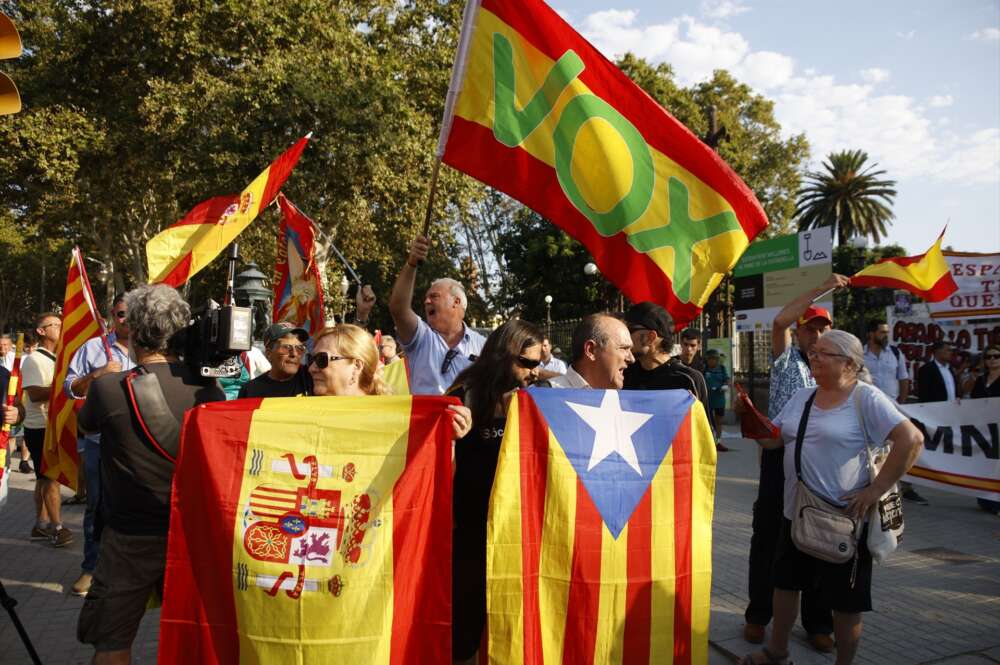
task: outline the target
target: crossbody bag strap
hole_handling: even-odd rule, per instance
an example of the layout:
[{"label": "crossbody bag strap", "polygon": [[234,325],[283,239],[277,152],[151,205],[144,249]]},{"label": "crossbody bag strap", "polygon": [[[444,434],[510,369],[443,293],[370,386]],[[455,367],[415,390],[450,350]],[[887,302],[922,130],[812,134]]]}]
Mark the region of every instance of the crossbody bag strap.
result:
[{"label": "crossbody bag strap", "polygon": [[814,400],[816,396],[816,391],[814,390],[805,403],[800,420],[795,443],[794,457],[796,474],[799,480],[802,481],[801,466],[801,452],[802,444],[806,430],[809,415]]},{"label": "crossbody bag strap", "polygon": [[157,376],[140,365],[125,376],[125,383],[130,407],[145,436],[156,452],[171,462],[176,462],[179,445],[181,424],[170,409]]}]

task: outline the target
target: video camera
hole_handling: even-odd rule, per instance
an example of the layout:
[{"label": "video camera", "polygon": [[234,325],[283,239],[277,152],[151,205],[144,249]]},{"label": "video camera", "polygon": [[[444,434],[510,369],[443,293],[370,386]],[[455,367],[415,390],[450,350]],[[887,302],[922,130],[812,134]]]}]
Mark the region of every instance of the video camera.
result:
[{"label": "video camera", "polygon": [[233,304],[235,268],[238,257],[238,245],[234,243],[230,246],[227,288],[224,304],[220,305],[211,299],[202,307],[194,311],[192,322],[176,336],[174,346],[186,363],[205,377],[222,378],[239,376],[241,369],[239,355],[251,349],[253,325],[253,310],[249,307],[241,307]]}]

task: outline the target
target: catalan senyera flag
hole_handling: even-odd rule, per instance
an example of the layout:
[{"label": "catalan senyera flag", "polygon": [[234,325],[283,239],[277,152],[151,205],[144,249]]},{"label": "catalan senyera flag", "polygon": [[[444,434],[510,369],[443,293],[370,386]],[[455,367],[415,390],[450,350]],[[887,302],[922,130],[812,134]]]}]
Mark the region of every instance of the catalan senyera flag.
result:
[{"label": "catalan senyera flag", "polygon": [[85,342],[104,333],[103,325],[98,316],[97,309],[84,268],[82,252],[74,247],[68,272],[63,306],[61,335],[55,353],[56,357],[53,382],[50,393],[42,464],[41,468],[44,475],[76,491],[78,482],[79,454],[77,450],[77,430],[76,411],[82,407],[82,401],[71,399],[64,390],[64,384],[70,363],[76,353]]},{"label": "catalan senyera flag", "polygon": [[850,278],[851,287],[877,287],[907,290],[929,302],[937,302],[945,299],[958,289],[941,248],[944,231],[926,253],[915,256],[886,258],[861,270]]},{"label": "catalan senyera flag", "polygon": [[239,235],[275,197],[295,166],[311,134],[302,138],[277,158],[238,195],[214,197],[198,204],[182,219],[159,233],[147,242],[146,249],[149,279],[150,283],[163,283],[175,287],[180,286],[205,267]]},{"label": "catalan senyera flag", "polygon": [[633,301],[650,300],[666,307],[680,327],[694,318],[718,283],[768,221],[754,194],[718,155],[604,57],[541,0],[469,0],[438,148],[444,162],[521,201],[586,246],[602,272]]},{"label": "catalan senyera flag", "polygon": [[491,499],[487,539],[487,646],[490,665],[618,665],[707,663],[711,567],[711,528],[715,474],[715,445],[702,405],[686,391],[608,391],[531,388],[518,393],[509,410]]},{"label": "catalan senyera flag", "polygon": [[322,282],[315,255],[315,234],[313,222],[280,193],[277,200],[283,217],[279,229],[277,255],[274,279],[273,321],[291,321],[297,326],[306,328],[311,336],[318,334],[325,326]]},{"label": "catalan senyera flag", "polygon": [[395,665],[451,662],[451,464],[451,397],[376,397],[307,397],[236,401],[199,406],[186,415],[173,489],[164,596],[160,624],[159,663],[335,663]]}]

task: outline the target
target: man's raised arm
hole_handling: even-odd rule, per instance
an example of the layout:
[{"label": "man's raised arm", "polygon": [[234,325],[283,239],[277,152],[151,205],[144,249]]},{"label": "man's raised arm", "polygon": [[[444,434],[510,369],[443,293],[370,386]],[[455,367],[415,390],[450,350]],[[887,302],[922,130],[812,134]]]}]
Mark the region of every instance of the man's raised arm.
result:
[{"label": "man's raised arm", "polygon": [[388,302],[389,310],[395,325],[398,340],[403,344],[407,344],[412,341],[416,333],[419,322],[419,318],[412,308],[412,303],[418,263],[426,258],[429,250],[429,239],[425,236],[417,235],[411,243],[409,252],[406,262],[402,267],[393,286]]},{"label": "man's raised arm", "polygon": [[814,298],[833,288],[840,288],[848,286],[850,282],[849,278],[833,272],[820,286],[805,292],[784,306],[775,318],[772,325],[772,357],[777,359],[791,344],[791,335],[790,328],[806,311],[812,303]]}]

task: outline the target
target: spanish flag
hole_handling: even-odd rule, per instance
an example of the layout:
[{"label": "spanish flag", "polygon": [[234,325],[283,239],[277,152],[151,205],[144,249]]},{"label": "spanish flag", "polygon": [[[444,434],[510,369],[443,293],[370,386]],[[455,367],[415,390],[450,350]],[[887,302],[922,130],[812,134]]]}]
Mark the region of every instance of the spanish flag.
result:
[{"label": "spanish flag", "polygon": [[174,483],[159,645],[159,663],[336,663],[393,665],[451,662],[451,466],[451,397],[303,397],[235,401],[200,406],[187,413]]},{"label": "spanish flag", "polygon": [[[85,271],[82,253],[78,248],[73,248],[68,272],[63,306],[61,335],[55,352],[56,358],[50,394],[43,457],[39,462],[44,475],[75,491],[77,490],[79,457],[77,450],[77,428],[76,411],[82,407],[82,401],[72,399],[66,394],[64,387],[69,365],[77,351],[89,340],[104,334],[103,325],[98,316],[96,306]],[[106,348],[110,358],[110,349]]]},{"label": "spanish flag", "polygon": [[686,391],[606,391],[532,388],[519,392],[508,413],[491,500],[487,539],[487,648],[493,665],[620,665],[707,662],[711,569],[711,532],[716,458],[712,434],[702,406]]},{"label": "spanish flag", "polygon": [[316,260],[315,233],[314,223],[282,194],[278,194],[278,204],[283,216],[279,228],[277,254],[273,283],[274,293],[272,320],[276,322],[289,321],[307,330],[310,336],[316,336],[325,326],[325,316],[322,280]]},{"label": "spanish flag", "polygon": [[680,327],[691,321],[754,237],[767,225],[766,215],[752,192],[718,155],[604,57],[541,0],[469,0],[437,149],[444,162],[521,201],[586,246],[602,272],[634,302],[649,300],[665,306]]},{"label": "spanish flag", "polygon": [[173,287],[180,286],[205,267],[256,218],[260,211],[272,202],[299,159],[311,134],[302,138],[281,155],[237,196],[219,196],[199,203],[183,218],[148,241],[146,247],[149,283],[164,283]]},{"label": "spanish flag", "polygon": [[937,302],[945,299],[959,289],[951,274],[949,265],[942,253],[941,247],[944,231],[925,254],[909,257],[887,258],[863,269],[850,278],[851,287],[877,287],[907,290],[929,302]]}]

